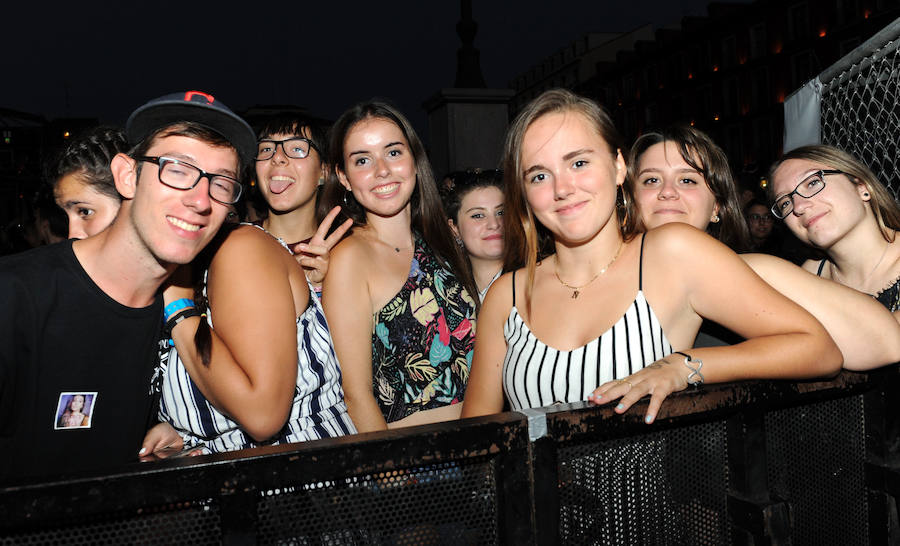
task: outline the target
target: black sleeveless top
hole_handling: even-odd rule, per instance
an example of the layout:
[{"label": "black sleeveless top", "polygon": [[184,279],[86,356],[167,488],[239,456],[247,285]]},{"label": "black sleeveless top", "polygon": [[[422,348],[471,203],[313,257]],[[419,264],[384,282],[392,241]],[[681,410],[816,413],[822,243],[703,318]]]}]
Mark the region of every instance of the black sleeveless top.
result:
[{"label": "black sleeveless top", "polygon": [[[873,296],[877,300],[891,312],[897,311],[900,307],[900,277],[897,277],[891,285],[881,291]],[[821,260],[816,274],[821,277],[826,260]]]}]

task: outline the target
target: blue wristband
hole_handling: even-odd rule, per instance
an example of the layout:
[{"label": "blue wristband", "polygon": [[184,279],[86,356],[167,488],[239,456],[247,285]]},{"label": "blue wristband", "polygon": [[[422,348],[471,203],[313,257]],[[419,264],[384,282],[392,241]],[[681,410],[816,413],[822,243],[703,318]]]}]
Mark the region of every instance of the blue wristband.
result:
[{"label": "blue wristband", "polygon": [[164,320],[167,321],[176,313],[181,310],[190,307],[194,307],[195,305],[194,300],[186,298],[182,298],[169,303],[164,309]]}]

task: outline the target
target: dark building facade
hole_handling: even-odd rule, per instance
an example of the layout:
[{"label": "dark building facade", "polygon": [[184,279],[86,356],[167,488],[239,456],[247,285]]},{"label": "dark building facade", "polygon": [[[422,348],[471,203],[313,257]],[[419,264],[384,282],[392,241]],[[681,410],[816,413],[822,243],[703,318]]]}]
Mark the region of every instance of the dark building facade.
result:
[{"label": "dark building facade", "polygon": [[648,129],[679,122],[689,123],[708,132],[726,151],[736,172],[745,173],[744,180],[754,180],[781,153],[783,129],[783,104],[785,97],[856,47],[900,15],[900,0],[804,0],[794,1],[758,0],[750,4],[712,3],[707,7],[708,17],[685,17],[677,28],[660,28],[655,31],[654,40],[637,41],[632,49],[618,51],[614,62],[600,62],[593,77],[564,86],[596,99],[608,108],[628,143]]}]

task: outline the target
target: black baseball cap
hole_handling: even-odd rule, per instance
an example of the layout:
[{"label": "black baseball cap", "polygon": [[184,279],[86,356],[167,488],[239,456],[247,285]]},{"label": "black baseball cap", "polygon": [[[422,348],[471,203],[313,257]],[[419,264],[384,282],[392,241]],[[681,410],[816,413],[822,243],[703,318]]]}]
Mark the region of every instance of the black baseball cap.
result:
[{"label": "black baseball cap", "polygon": [[209,94],[197,90],[170,94],[151,100],[134,111],[129,117],[126,123],[126,134],[129,142],[133,147],[158,129],[180,122],[188,121],[201,124],[220,134],[233,145],[246,164],[256,156],[257,146],[256,136],[251,127],[224,104]]}]

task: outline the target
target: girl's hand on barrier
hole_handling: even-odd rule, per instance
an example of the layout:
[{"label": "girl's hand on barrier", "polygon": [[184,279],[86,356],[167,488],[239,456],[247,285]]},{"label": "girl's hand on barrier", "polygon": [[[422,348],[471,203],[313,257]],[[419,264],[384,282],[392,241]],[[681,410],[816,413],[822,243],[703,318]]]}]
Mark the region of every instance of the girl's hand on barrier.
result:
[{"label": "girl's hand on barrier", "polygon": [[610,381],[600,386],[588,397],[588,401],[597,404],[606,404],[618,399],[619,403],[613,410],[620,414],[628,410],[632,405],[649,393],[651,397],[645,417],[645,423],[649,424],[654,421],[663,401],[670,393],[682,390],[687,387],[687,376],[690,371],[673,358],[664,358],[623,379]]},{"label": "girl's hand on barrier", "polygon": [[156,460],[167,457],[171,453],[179,453],[183,448],[183,439],[169,422],[160,422],[148,430],[145,436],[139,455],[142,461]]}]

